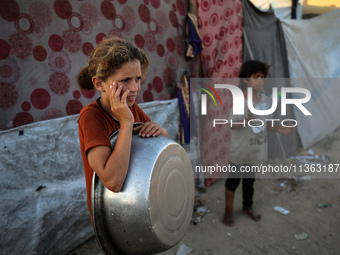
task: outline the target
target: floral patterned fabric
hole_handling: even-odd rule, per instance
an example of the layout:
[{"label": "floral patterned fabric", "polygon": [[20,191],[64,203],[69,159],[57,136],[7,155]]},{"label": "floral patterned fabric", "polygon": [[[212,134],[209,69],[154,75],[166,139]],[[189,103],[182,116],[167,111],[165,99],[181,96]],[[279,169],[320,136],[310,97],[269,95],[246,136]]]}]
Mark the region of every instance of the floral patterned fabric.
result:
[{"label": "floral patterned fabric", "polygon": [[[200,35],[202,39],[204,48],[201,54],[203,77],[214,78],[233,78],[238,77],[239,72],[242,62],[242,22],[243,8],[240,0],[198,0],[198,11],[200,31]],[[218,164],[221,166],[229,165],[228,154],[230,143],[231,133],[227,125],[218,125],[215,129],[210,125],[205,127],[201,138],[204,138],[204,142],[201,148],[201,156],[203,165],[212,166]],[[212,120],[217,116],[223,116],[227,120],[232,103],[231,94],[224,91],[218,90],[219,94],[223,103],[222,107],[213,107],[213,100],[208,101],[208,119]],[[220,175],[212,176],[210,174],[205,180],[206,187]],[[209,125],[212,122],[208,121]]]},{"label": "floral patterned fabric", "polygon": [[185,57],[185,24],[188,2],[184,0],[146,0],[142,1],[124,0],[112,1],[108,0],[100,1],[80,0],[76,1],[62,0],[47,1],[37,0],[7,0],[0,3],[0,130],[3,130],[38,121],[56,118],[79,113],[80,109],[96,99],[99,94],[95,91],[84,91],[79,88],[76,81],[76,76],[86,62],[93,48],[106,36],[116,35],[134,43],[139,47],[145,50],[150,59],[150,67],[147,77],[142,86],[137,102],[146,102],[156,100],[166,100],[175,96],[176,90],[176,82],[179,82],[183,71],[191,72],[193,61],[188,61]]}]

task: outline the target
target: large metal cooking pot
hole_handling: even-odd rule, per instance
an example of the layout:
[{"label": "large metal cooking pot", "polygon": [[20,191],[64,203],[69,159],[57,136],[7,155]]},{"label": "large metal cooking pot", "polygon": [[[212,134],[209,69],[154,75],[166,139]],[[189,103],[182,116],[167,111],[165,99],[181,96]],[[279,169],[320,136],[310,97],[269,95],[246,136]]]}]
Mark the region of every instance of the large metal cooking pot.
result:
[{"label": "large metal cooking pot", "polygon": [[[184,149],[178,144],[170,139],[163,136],[148,138],[142,138],[133,133],[129,169],[122,190],[118,193],[111,192],[104,186],[98,176],[94,173],[92,184],[92,215],[94,229],[98,243],[105,254],[154,254],[162,252],[178,244],[183,237],[190,222],[192,215],[194,200],[194,179],[192,167],[188,156]],[[118,136],[119,130],[109,137],[113,148]]]}]

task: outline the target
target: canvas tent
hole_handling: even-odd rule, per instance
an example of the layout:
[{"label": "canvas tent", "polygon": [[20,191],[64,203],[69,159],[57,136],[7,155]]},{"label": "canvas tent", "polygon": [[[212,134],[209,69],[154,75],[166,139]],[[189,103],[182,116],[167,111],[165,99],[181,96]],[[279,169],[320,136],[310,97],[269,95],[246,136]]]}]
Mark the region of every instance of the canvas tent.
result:
[{"label": "canvas tent", "polygon": [[[338,128],[340,124],[337,120],[336,111],[331,109],[337,108],[336,98],[339,93],[338,88],[339,64],[339,44],[340,40],[338,24],[339,10],[307,20],[277,18],[272,7],[265,11],[261,10],[252,3],[262,1],[245,1],[244,8],[244,60],[252,58],[261,60],[272,65],[269,77],[289,78],[284,83],[288,86],[305,88],[311,92],[312,100],[306,106],[312,113],[312,117],[307,117],[294,107],[289,114],[298,121],[298,136],[281,139],[283,146],[290,152],[286,155],[294,155],[299,148],[307,149]],[[273,145],[271,152],[272,156],[279,154]]]},{"label": "canvas tent", "polygon": [[340,21],[340,10],[336,10],[331,12],[309,20],[295,21],[288,20],[282,21],[288,55],[289,63],[290,76],[294,81],[293,86],[306,88],[311,92],[312,96],[311,101],[306,105],[312,113],[311,117],[307,118],[298,111],[296,111],[296,117],[299,122],[298,131],[301,138],[303,148],[307,148],[313,145],[329,134],[335,131],[340,125],[340,121],[337,115],[337,109],[339,109],[339,102],[338,97],[340,94],[340,60],[340,30],[338,25]]},{"label": "canvas tent", "polygon": [[[288,86],[305,88],[311,92],[311,100],[306,106],[312,114],[312,117],[307,117],[300,111],[294,108],[290,115],[295,117],[299,124],[297,127],[300,143],[296,143],[296,136],[292,139],[282,139],[285,147],[293,151],[292,156],[299,147],[307,149],[338,128],[340,124],[336,115],[337,104],[338,100],[336,98],[339,94],[339,70],[340,65],[339,58],[340,55],[339,50],[340,35],[338,26],[339,22],[339,9],[311,19],[298,20],[281,17],[276,17],[277,10],[271,6],[267,9],[263,9],[260,4],[265,1],[255,0],[250,1],[246,1],[244,7],[244,28],[245,39],[249,44],[244,43],[244,59],[254,58],[261,59],[273,65],[275,72],[270,72],[271,77],[288,77],[287,82]],[[269,31],[269,24],[274,24],[275,29]],[[276,52],[273,51],[277,45],[280,50]],[[274,6],[277,7],[281,4],[276,2]],[[274,61],[280,59],[278,63]],[[271,152],[276,153],[275,149]]]}]

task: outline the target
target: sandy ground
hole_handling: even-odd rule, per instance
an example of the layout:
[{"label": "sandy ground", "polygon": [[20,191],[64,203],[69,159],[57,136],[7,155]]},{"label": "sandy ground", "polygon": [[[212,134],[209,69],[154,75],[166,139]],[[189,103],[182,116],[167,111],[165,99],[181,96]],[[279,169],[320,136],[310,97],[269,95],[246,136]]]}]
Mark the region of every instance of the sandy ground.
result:
[{"label": "sandy ground", "polygon": [[[183,240],[176,246],[161,255],[175,255],[181,243],[193,249],[190,254],[199,255],[233,255],[274,254],[278,255],[317,254],[335,255],[340,253],[340,196],[339,175],[331,174],[327,175],[328,178],[317,178],[312,174],[301,174],[308,179],[294,178],[287,179],[269,178],[258,178],[255,183],[254,209],[263,216],[261,222],[255,222],[241,212],[242,200],[241,186],[236,192],[234,207],[235,227],[227,227],[222,222],[225,205],[224,198],[224,185],[225,179],[219,179],[208,188],[205,193],[201,193],[196,200],[196,204],[200,202],[211,211],[204,215],[202,221],[197,224],[191,223]],[[338,131],[323,140],[312,148],[315,154],[328,155],[329,162],[322,161],[316,163],[340,163],[340,133]],[[91,255],[102,254],[94,238],[68,254],[71,255]],[[291,211],[286,216],[274,210],[275,205]],[[304,232],[309,236],[305,239],[297,240],[295,236]]]}]

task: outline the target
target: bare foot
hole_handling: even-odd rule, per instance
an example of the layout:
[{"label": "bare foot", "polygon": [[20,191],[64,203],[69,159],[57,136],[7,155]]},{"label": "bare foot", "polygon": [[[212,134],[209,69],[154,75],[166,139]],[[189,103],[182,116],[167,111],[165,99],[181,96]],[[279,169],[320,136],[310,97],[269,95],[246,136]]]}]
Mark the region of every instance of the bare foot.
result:
[{"label": "bare foot", "polygon": [[256,213],[252,210],[243,210],[242,212],[246,214],[255,221],[257,222],[261,221],[261,215]]},{"label": "bare foot", "polygon": [[228,226],[231,227],[235,226],[234,225],[233,212],[227,212],[227,210],[225,210],[224,218],[223,219],[223,223]]}]

